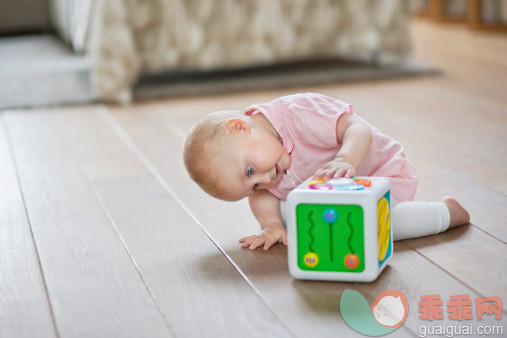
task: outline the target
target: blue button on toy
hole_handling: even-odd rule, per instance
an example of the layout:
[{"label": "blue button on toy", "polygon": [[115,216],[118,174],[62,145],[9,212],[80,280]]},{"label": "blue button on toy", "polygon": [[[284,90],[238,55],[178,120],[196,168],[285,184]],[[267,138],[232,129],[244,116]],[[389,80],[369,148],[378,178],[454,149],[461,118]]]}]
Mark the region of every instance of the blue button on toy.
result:
[{"label": "blue button on toy", "polygon": [[323,213],[322,218],[323,216],[323,220],[327,223],[333,223],[335,222],[337,218],[337,214],[335,210],[331,209],[326,209]]},{"label": "blue button on toy", "polygon": [[336,186],[333,188],[336,190],[361,190],[365,188],[363,185],[359,184],[346,184],[348,185],[344,185]]}]

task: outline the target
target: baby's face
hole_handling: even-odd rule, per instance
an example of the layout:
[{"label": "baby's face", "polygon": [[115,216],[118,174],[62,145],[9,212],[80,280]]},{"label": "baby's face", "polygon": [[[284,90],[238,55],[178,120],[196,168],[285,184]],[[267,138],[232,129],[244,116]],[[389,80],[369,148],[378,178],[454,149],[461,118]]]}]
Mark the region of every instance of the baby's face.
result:
[{"label": "baby's face", "polygon": [[277,137],[272,134],[261,129],[253,129],[236,134],[228,135],[224,152],[210,163],[210,169],[217,183],[225,193],[224,200],[231,201],[236,201],[244,198],[252,194],[255,190],[264,189],[275,186],[281,181],[285,170],[289,168],[291,163],[290,157],[284,146]]}]

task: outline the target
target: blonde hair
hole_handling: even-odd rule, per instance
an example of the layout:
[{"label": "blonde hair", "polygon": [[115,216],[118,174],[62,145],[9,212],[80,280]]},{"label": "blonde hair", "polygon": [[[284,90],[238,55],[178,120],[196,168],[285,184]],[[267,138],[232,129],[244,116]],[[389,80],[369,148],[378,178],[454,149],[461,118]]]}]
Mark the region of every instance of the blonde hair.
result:
[{"label": "blonde hair", "polygon": [[245,118],[244,112],[239,110],[232,111],[220,111],[209,114],[194,124],[188,133],[184,145],[183,154],[184,164],[188,173],[192,180],[198,184],[205,192],[214,197],[221,199],[225,199],[224,192],[216,183],[212,175],[212,171],[208,164],[218,157],[223,153],[228,135],[226,127],[226,122],[231,118]]}]

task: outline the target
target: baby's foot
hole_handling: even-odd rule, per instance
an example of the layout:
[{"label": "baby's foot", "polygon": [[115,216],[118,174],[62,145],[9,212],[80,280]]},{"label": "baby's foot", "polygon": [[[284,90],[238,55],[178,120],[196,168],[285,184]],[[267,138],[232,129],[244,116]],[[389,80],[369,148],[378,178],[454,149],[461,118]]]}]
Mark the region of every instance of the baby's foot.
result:
[{"label": "baby's foot", "polygon": [[449,196],[443,197],[440,201],[446,204],[449,210],[450,216],[450,223],[449,228],[452,228],[461,225],[469,223],[470,219],[470,216],[466,209],[457,202],[457,200]]}]

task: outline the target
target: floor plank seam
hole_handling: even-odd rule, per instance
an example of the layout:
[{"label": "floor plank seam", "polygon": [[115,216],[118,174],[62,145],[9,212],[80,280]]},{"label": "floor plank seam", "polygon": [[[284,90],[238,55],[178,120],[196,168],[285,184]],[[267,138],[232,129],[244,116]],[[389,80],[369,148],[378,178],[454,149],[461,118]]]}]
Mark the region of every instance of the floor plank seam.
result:
[{"label": "floor plank seam", "polygon": [[4,117],[2,120],[2,124],[4,129],[8,145],[7,144],[14,167],[16,175],[17,182],[22,200],[25,214],[29,227],[33,245],[36,253],[39,269],[44,287],[44,290],[48,304],[52,321],[53,327],[57,338],[60,338],[60,335],[56,321],[55,315],[49,294],[49,290],[48,290],[45,276],[40,257],[39,249],[38,249],[29,215],[26,205],[24,193],[21,184],[18,167],[16,160],[9,130],[6,119],[4,118],[7,116],[8,110],[1,113]]},{"label": "floor plank seam", "polygon": [[[406,243],[409,247],[422,257],[429,261],[431,263],[438,268],[460,283],[462,284],[469,289],[482,297],[486,297],[490,295],[485,295],[480,292],[479,292],[471,286],[461,280],[456,276],[451,273],[442,267],[434,261],[422,253],[410,244]],[[507,309],[506,309],[502,311],[502,312],[507,314]]]},{"label": "floor plank seam", "polygon": [[[105,213],[111,224],[123,247],[127,253],[139,276],[157,310],[163,319],[166,326],[172,337],[176,337],[168,321],[158,303],[155,296],[152,292],[139,267],[132,255],[118,229],[113,219],[99,193],[96,189],[85,169],[83,162],[82,162],[64,130],[62,124],[61,117],[56,117],[58,120],[56,123],[58,131],[67,145],[74,160],[78,165],[80,172],[89,184],[90,187],[98,201],[102,209]],[[55,116],[52,116],[54,120]]]},{"label": "floor plank seam", "polygon": [[236,270],[257,295],[273,315],[286,329],[292,336],[296,336],[293,333],[285,324],[277,314],[264,299],[259,291],[248,277],[217,242],[205,228],[203,225],[188,208],[169,185],[148,158],[144,154],[127,132],[114,118],[105,105],[100,105],[101,108],[98,113],[111,128],[120,139],[135,155],[154,177],[157,181],[181,207],[200,228]]},{"label": "floor plank seam", "polygon": [[[507,244],[507,242],[506,242],[494,235],[485,230],[478,226],[470,222],[469,225],[484,233],[498,241],[504,244]],[[432,200],[428,198],[418,192],[417,195],[423,199],[423,200],[428,202]]]}]

